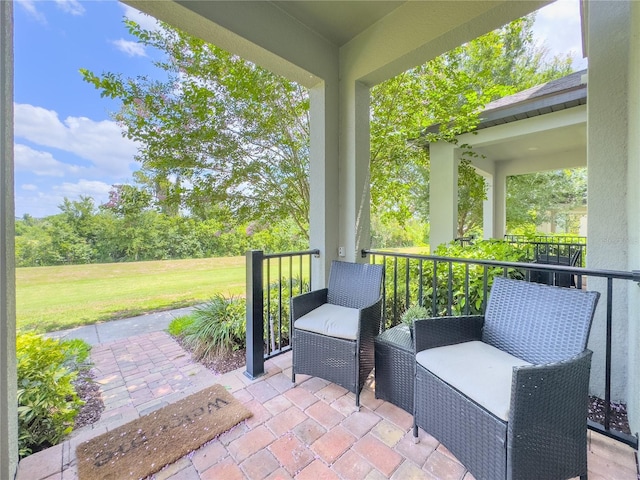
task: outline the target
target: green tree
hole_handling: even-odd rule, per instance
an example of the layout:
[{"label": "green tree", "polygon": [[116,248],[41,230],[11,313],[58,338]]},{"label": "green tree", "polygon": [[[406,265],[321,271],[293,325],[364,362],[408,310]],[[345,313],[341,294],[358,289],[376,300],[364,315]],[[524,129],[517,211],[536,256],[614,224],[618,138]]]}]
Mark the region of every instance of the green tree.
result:
[{"label": "green tree", "polygon": [[566,217],[574,208],[586,205],[587,168],[576,168],[507,177],[507,229],[511,231],[529,225],[538,226],[550,220],[553,213]]},{"label": "green tree", "polygon": [[166,75],[167,81],[163,82],[144,77],[128,78],[110,72],[99,76],[82,69],[83,78],[100,90],[102,95],[122,99],[122,107],[115,118],[123,124],[126,136],[136,140],[142,145],[136,158],[142,165],[142,177],[156,188],[161,202],[181,206],[199,215],[206,215],[209,211],[226,212],[237,224],[256,219],[267,223],[291,217],[305,237],[308,230],[309,190],[308,181],[309,143],[308,92],[298,85],[216,47],[164,24],[156,31],[145,30],[133,22],[126,21],[129,31],[143,44],[164,52],[166,60],[155,63]]},{"label": "green tree", "polygon": [[[545,62],[545,50],[534,45],[532,30],[534,15],[518,20],[452,50],[426,64],[410,70],[372,88],[371,150],[372,204],[372,217],[379,217],[382,223],[389,223],[391,217],[402,224],[415,215],[427,222],[429,213],[429,161],[428,148],[425,143],[442,140],[455,142],[456,135],[474,130],[478,122],[478,115],[487,103],[496,99],[567,74],[571,71],[571,57],[557,57]],[[459,168],[458,235],[463,236],[482,225],[482,201],[485,197],[485,183],[468,161],[474,154],[472,146],[461,146],[466,155]],[[425,127],[438,126],[425,134]]]},{"label": "green tree", "polygon": [[[82,69],[83,77],[105,96],[122,100],[122,109],[114,116],[123,126],[124,134],[142,145],[136,157],[143,167],[137,179],[154,192],[157,201],[172,208],[174,215],[181,207],[202,220],[223,216],[237,224],[255,221],[264,225],[290,217],[304,238],[308,233],[309,193],[309,99],[307,90],[238,57],[164,24],[158,30],[148,31],[127,20],[128,29],[143,45],[157,49],[166,59],[155,63],[167,78],[164,82],[146,77],[128,78],[111,72],[98,75]],[[453,140],[457,134],[474,130],[482,107],[492,100],[570,72],[570,58],[544,63],[544,52],[533,44],[531,16],[514,22],[372,88],[371,93],[371,173],[372,215],[383,223],[394,221],[402,225],[413,216],[428,220],[429,157],[424,141]],[[479,226],[484,184],[467,162],[462,162],[460,174],[460,235]],[[440,127],[425,137],[424,128],[436,124]]]}]

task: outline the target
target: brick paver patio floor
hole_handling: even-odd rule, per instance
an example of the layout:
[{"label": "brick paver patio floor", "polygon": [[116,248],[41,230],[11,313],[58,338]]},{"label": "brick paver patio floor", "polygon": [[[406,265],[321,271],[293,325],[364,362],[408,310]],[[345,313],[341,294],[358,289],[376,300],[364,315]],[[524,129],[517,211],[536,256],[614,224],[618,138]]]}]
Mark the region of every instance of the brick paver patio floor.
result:
[{"label": "brick paver patio floor", "polygon": [[[224,385],[254,413],[251,418],[160,471],[152,478],[178,480],[203,479],[231,480],[236,479],[341,479],[350,480],[403,479],[469,480],[474,478],[436,439],[421,431],[419,444],[414,444],[411,429],[412,417],[398,407],[374,398],[372,380],[361,396],[362,409],[356,412],[354,396],[342,388],[320,379],[299,375],[294,389],[290,381],[291,353],[267,361],[265,375],[253,382],[244,376],[243,369],[217,376],[196,362],[165,332],[156,332],[92,347],[92,357],[106,408],[99,422],[76,431],[63,443],[28,457],[20,462],[17,480],[44,480],[77,479],[75,448],[79,443],[216,383]],[[635,451],[620,443],[590,432],[588,459],[590,480],[638,480]]]}]

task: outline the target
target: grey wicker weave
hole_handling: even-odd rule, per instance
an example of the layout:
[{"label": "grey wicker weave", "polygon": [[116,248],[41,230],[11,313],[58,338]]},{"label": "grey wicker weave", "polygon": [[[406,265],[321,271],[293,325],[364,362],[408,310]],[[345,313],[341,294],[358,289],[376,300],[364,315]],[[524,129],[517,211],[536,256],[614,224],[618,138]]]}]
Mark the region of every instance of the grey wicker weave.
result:
[{"label": "grey wicker weave", "polygon": [[[360,406],[359,397],[367,377],[374,367],[374,337],[379,333],[382,311],[382,301],[381,292],[383,276],[383,266],[334,261],[331,267],[328,287],[291,298],[292,351],[293,349],[292,380],[295,384],[295,375],[299,373],[322,378],[342,386],[356,395],[356,406]],[[306,314],[326,303],[359,310],[358,315],[358,331],[355,341],[296,328],[294,322]]]},{"label": "grey wicker weave", "polygon": [[385,331],[374,339],[375,349],[375,394],[376,398],[388,401],[413,415],[414,391],[415,353],[411,336],[408,325],[399,325]]},{"label": "grey wicker weave", "polygon": [[477,480],[525,480],[565,479],[574,477],[587,478],[587,425],[589,377],[592,351],[585,349],[599,293],[556,287],[496,277],[484,316],[448,317],[415,321],[416,351],[479,340],[533,365],[513,367],[510,402],[506,421],[495,415],[418,363],[416,369],[414,424],[414,436],[419,427],[436,437],[464,464]]}]

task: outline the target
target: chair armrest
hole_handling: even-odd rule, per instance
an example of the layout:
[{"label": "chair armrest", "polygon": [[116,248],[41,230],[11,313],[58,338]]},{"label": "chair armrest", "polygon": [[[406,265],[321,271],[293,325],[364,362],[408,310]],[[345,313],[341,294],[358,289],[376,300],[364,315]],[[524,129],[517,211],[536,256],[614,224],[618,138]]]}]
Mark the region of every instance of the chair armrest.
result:
[{"label": "chair armrest", "polygon": [[291,320],[292,324],[296,320],[306,314],[323,304],[327,303],[327,298],[328,288],[316,290],[307,293],[301,294],[291,298],[290,302],[291,312]]},{"label": "chair armrest", "polygon": [[360,337],[367,336],[377,336],[380,332],[380,326],[382,314],[382,295],[376,302],[360,310],[360,325],[359,327]]},{"label": "chair armrest", "polygon": [[415,351],[418,352],[426,349],[481,339],[484,320],[484,316],[460,316],[458,317],[441,317],[417,320],[414,323],[414,333]]},{"label": "chair armrest", "polygon": [[[515,367],[513,372],[511,396],[511,405],[508,424],[508,435],[512,461],[529,464],[564,455],[571,456],[579,456],[586,455],[586,438],[588,407],[588,391],[592,352],[587,350],[569,359],[551,364]],[[534,458],[538,453],[541,458]]]}]

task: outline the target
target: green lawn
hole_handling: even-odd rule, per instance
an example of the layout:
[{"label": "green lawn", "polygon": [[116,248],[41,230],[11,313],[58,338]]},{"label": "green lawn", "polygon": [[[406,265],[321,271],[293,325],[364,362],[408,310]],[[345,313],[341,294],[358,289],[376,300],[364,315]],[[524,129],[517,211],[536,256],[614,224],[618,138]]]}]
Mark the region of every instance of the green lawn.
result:
[{"label": "green lawn", "polygon": [[236,257],[102,264],[23,268],[16,270],[17,304],[17,331],[32,330],[45,332],[138,315],[146,312],[188,306],[208,300],[216,291],[225,294],[245,294],[245,256]]},{"label": "green lawn", "polygon": [[[187,306],[207,301],[215,293],[245,295],[245,256],[232,257],[122,263],[20,268],[16,269],[17,304],[17,331],[33,330],[39,332],[47,332],[105,321],[134,316],[149,312]],[[290,268],[294,277],[300,274],[299,260],[275,259],[270,261],[269,282],[275,282],[279,276],[288,277]],[[408,253],[426,253],[424,248],[405,248],[394,250]],[[308,260],[302,264],[303,277],[308,278]]]}]

